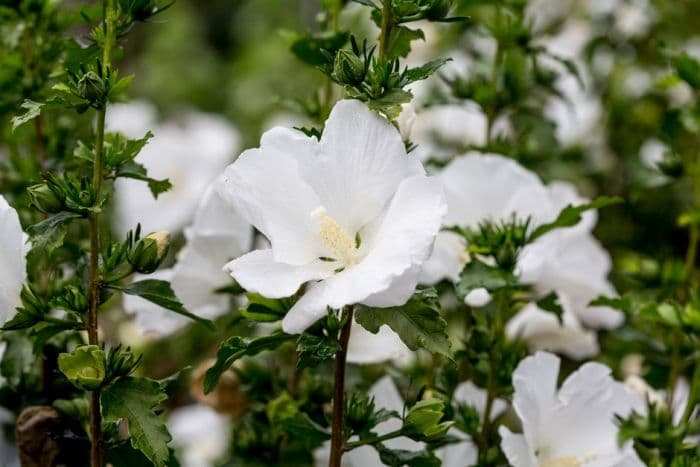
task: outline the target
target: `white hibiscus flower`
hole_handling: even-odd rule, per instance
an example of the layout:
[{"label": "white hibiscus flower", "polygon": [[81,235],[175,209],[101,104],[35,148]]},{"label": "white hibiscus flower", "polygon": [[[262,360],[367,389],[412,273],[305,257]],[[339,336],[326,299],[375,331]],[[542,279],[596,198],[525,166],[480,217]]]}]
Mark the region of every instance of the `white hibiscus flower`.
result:
[{"label": "white hibiscus flower", "polygon": [[523,434],[514,434],[505,427],[498,429],[502,439],[501,446],[511,465],[515,467],[549,467],[571,465],[590,467],[628,467],[644,465],[634,452],[631,441],[620,447],[618,443],[618,427],[615,420],[616,415],[624,417],[640,405],[639,400],[622,384],[612,379],[610,368],[598,363],[586,363],[565,380],[561,388],[557,389],[560,359],[553,355],[542,351],[520,362],[513,375],[514,395],[513,406],[522,423]]},{"label": "white hibiscus flower", "polygon": [[325,315],[328,308],[337,309],[353,304],[386,307],[404,304],[414,291],[421,265],[429,254],[446,209],[439,180],[427,177],[419,161],[407,155],[401,137],[394,127],[358,101],[347,100],[338,102],[331,113],[320,141],[295,130],[276,128],[263,134],[260,148],[245,151],[225,172],[225,186],[221,193],[271,242],[271,249],[256,250],[233,261],[226,266],[236,280],[246,289],[270,298],[288,297],[296,293],[301,285],[308,282],[303,294],[283,320],[284,332],[299,333]]},{"label": "white hibiscus flower", "polygon": [[[536,294],[543,296],[553,291],[558,293],[564,312],[562,327],[555,317],[532,304],[527,306],[508,324],[507,331],[511,337],[521,337],[534,349],[546,349],[564,353],[575,358],[591,356],[598,351],[595,335],[582,326],[610,329],[620,325],[623,315],[609,308],[587,306],[590,301],[600,295],[612,295],[616,292],[607,280],[611,265],[609,255],[592,236],[590,232],[596,223],[596,212],[586,212],[578,225],[548,233],[523,249],[516,264],[516,272],[521,282],[532,286]],[[469,153],[453,160],[438,176],[443,181],[449,210],[443,225],[475,228],[485,221],[507,221],[514,214],[520,219],[531,218],[532,227],[554,220],[562,208],[569,204],[581,204],[586,202],[571,185],[559,182],[546,187],[538,177],[504,156]],[[423,267],[420,281],[430,285],[442,279],[457,281],[461,270],[469,258],[465,254],[466,242],[460,237],[450,232],[441,232],[437,238],[433,254]]]},{"label": "white hibiscus flower", "polygon": [[217,116],[194,112],[185,113],[180,119],[158,124],[155,118],[156,113],[151,105],[141,102],[109,106],[107,126],[109,131],[118,131],[131,138],[141,138],[150,130],[155,135],[136,158],[136,162],[144,164],[150,177],[157,179],[169,179],[172,184],[171,190],[154,199],[146,183],[136,180],[119,178],[115,185],[115,197],[116,211],[114,227],[117,232],[124,233],[141,222],[143,232],[162,230],[177,232],[189,223],[200,199],[206,190],[232,159],[239,146],[239,134],[229,123]]},{"label": "white hibiscus flower", "polygon": [[[187,242],[179,254],[177,262],[174,267],[160,270],[148,276],[137,276],[135,280],[150,278],[170,281],[175,293],[189,311],[205,318],[214,318],[230,310],[229,296],[225,294],[216,294],[215,290],[231,283],[230,276],[223,270],[223,266],[230,260],[250,251],[253,238],[253,231],[251,225],[244,221],[230,204],[222,200],[216,188],[221,179],[217,180],[205,193],[194,215],[194,222],[184,230]],[[137,296],[125,295],[123,304],[126,311],[136,315],[136,324],[140,329],[166,335],[174,332],[191,322],[188,318],[174,313]]]},{"label": "white hibiscus flower", "polygon": [[0,325],[4,324],[16,314],[16,308],[21,305],[20,298],[21,289],[26,276],[26,258],[25,235],[22,230],[17,212],[10,206],[4,197],[0,195]]},{"label": "white hibiscus flower", "polygon": [[204,405],[196,404],[178,408],[171,413],[167,423],[168,429],[173,438],[171,444],[178,454],[183,466],[190,467],[212,467],[225,456],[228,450],[232,429],[231,419]]}]

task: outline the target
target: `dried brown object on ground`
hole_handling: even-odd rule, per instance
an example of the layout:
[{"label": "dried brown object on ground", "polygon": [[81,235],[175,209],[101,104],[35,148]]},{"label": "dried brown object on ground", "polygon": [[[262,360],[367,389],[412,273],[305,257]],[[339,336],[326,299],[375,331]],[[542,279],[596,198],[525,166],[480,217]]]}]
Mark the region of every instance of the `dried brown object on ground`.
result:
[{"label": "dried brown object on ground", "polygon": [[18,416],[15,429],[17,447],[22,467],[48,467],[55,466],[60,453],[60,444],[50,436],[53,427],[59,424],[60,414],[50,406],[31,406],[24,409]]},{"label": "dried brown object on ground", "polygon": [[[204,394],[203,389],[203,384],[205,376],[207,370],[214,365],[216,359],[210,359],[201,363],[192,373],[190,385],[190,395],[199,402],[211,407],[218,412],[230,415],[237,419],[246,409],[248,405],[248,401],[245,395],[241,392],[239,387],[240,383],[238,377],[234,371],[230,370],[223,373],[216,388],[210,394]],[[240,362],[236,362],[234,366],[240,364]]]}]

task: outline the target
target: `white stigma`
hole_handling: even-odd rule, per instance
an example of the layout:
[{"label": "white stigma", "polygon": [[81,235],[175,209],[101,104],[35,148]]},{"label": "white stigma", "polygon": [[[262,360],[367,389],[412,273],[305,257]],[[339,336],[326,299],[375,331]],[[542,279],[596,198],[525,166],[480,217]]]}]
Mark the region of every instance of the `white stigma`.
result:
[{"label": "white stigma", "polygon": [[358,251],[355,245],[355,241],[332,217],[328,216],[326,209],[322,205],[311,213],[311,217],[318,221],[320,225],[319,228],[321,239],[324,245],[332,255],[333,259],[337,260],[346,265],[351,265],[356,263],[358,259]]}]

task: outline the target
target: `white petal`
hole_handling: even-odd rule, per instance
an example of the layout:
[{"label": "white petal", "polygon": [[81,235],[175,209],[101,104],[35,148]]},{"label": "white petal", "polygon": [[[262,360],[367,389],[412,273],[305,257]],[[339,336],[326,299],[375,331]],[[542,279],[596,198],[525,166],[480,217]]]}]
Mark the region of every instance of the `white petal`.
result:
[{"label": "white petal", "polygon": [[448,279],[454,282],[458,282],[460,273],[464,266],[464,260],[466,248],[466,242],[463,237],[452,232],[446,231],[441,231],[437,236],[431,256],[423,263],[422,270],[419,282],[428,285],[433,285],[444,279]]},{"label": "white petal", "polygon": [[449,435],[462,439],[462,441],[456,443],[450,444],[436,450],[435,451],[436,456],[440,459],[442,467],[461,467],[474,465],[477,461],[478,455],[478,448],[468,436],[455,428],[451,428],[448,432]]},{"label": "white petal", "polygon": [[521,221],[531,215],[533,226],[553,219],[555,215],[547,189],[536,175],[520,166],[514,161],[503,156],[492,154],[486,155],[470,153],[464,156],[456,158],[445,167],[440,176],[444,183],[449,211],[444,224],[448,226],[456,225],[474,227],[487,220],[496,221],[509,220],[514,213]]},{"label": "white petal", "polygon": [[189,223],[203,194],[231,160],[238,146],[238,136],[234,128],[221,118],[190,112],[177,122],[172,121],[161,125],[144,127],[137,137],[143,137],[147,130],[153,130],[154,136],[138,155],[135,161],[146,166],[150,177],[157,179],[169,179],[173,186],[171,190],[154,199],[146,183],[136,180],[120,178],[115,185],[115,205],[116,213],[114,225],[115,232],[124,233],[141,222],[143,232],[162,230],[177,232]]},{"label": "white petal", "polygon": [[482,307],[486,305],[491,302],[492,298],[491,294],[484,288],[477,288],[470,291],[466,296],[464,301],[468,306],[475,307]]},{"label": "white petal", "polygon": [[384,362],[389,360],[402,359],[408,355],[412,355],[412,353],[401,340],[399,336],[387,326],[383,325],[377,334],[371,333],[355,322],[353,322],[348,347],[347,362],[357,364],[371,364]]},{"label": "white petal", "polygon": [[444,159],[453,155],[454,147],[480,146],[485,145],[487,120],[482,111],[475,105],[442,105],[425,108],[416,115],[412,135],[412,141],[420,147],[428,158]]},{"label": "white petal", "polygon": [[[483,416],[485,411],[487,395],[485,390],[478,387],[470,381],[466,381],[459,384],[455,389],[453,396],[453,401],[463,405],[469,405],[473,407]],[[493,403],[490,418],[494,419],[506,410],[507,406],[506,402],[500,399],[496,399]]]},{"label": "white petal", "polygon": [[599,350],[595,333],[582,328],[576,317],[566,306],[563,318],[563,325],[560,325],[556,317],[552,314],[538,308],[535,304],[531,303],[522,308],[508,323],[506,327],[507,335],[512,339],[521,339],[526,342],[531,350],[546,350],[563,354],[574,359],[588,358],[597,354]]},{"label": "white petal", "polygon": [[[576,206],[588,203],[590,200],[580,196],[575,186],[568,182],[560,181],[556,181],[551,183],[547,186],[554,208],[559,211],[570,205]],[[580,222],[574,226],[566,229],[568,230],[575,230],[579,232],[590,232],[597,222],[597,210],[588,210],[582,214],[582,218]]]},{"label": "white petal", "polygon": [[255,250],[232,261],[224,267],[239,284],[248,291],[254,292],[269,298],[280,298],[292,296],[303,283],[313,280],[322,279],[331,275],[336,267],[335,263],[317,260],[305,265],[297,266],[275,261],[273,250]]},{"label": "white petal", "polygon": [[168,429],[172,436],[172,445],[180,454],[184,464],[190,467],[212,467],[225,456],[228,450],[232,428],[231,419],[220,414],[209,407],[197,404],[178,408],[171,413],[168,420]]},{"label": "white petal", "polygon": [[24,234],[22,230],[17,212],[10,206],[4,197],[0,195],[0,325],[4,324],[16,314],[16,309],[20,304],[20,294],[26,274],[26,266]]},{"label": "white petal", "polygon": [[[372,386],[369,391],[369,395],[374,398],[375,406],[378,409],[385,409],[391,411],[395,411],[401,414],[404,408],[404,402],[393,381],[390,377],[385,376]],[[399,437],[386,442],[387,447],[394,449],[401,449],[415,451],[422,449],[425,445],[405,437]],[[380,435],[386,434],[401,428],[402,423],[400,419],[392,418],[377,425],[374,431]],[[365,466],[370,465],[382,465],[380,464],[365,464]]]},{"label": "white petal", "polygon": [[342,100],[335,105],[327,121],[321,141],[319,154],[302,154],[299,158],[302,177],[312,186],[330,216],[352,235],[381,213],[401,182],[407,177],[424,174],[421,164],[414,157],[407,155],[400,134],[388,121],[368,109],[366,105],[356,100]]},{"label": "white petal", "polygon": [[[387,290],[394,285],[395,281],[427,258],[440,225],[445,209],[441,187],[437,180],[422,176],[410,178],[402,182],[384,217],[362,234],[362,247],[368,250],[367,256],[359,263],[319,283],[311,284],[304,295],[287,314],[282,322],[285,332],[292,333],[301,332],[325,314],[328,307],[339,309],[346,305],[362,303],[369,298]],[[400,293],[392,296],[399,301],[395,303],[386,302],[388,295],[382,295],[382,306],[402,305],[409,298]],[[404,292],[410,288],[405,282],[399,289]],[[417,273],[413,279],[417,282]]]},{"label": "white petal", "polygon": [[406,303],[414,294],[421,270],[420,266],[414,265],[401,275],[395,278],[389,287],[383,291],[372,295],[362,301],[362,304],[369,306],[378,308],[396,306]]},{"label": "white petal", "polygon": [[533,451],[529,446],[524,436],[520,434],[514,434],[504,426],[499,427],[499,434],[502,438],[501,447],[508,460],[510,465],[514,467],[539,467]]},{"label": "white petal", "polygon": [[119,132],[130,138],[141,138],[152,128],[157,125],[157,110],[153,105],[145,101],[134,100],[126,104],[111,104],[106,115],[106,130],[110,132]]},{"label": "white petal", "polygon": [[[297,159],[301,155],[283,151],[284,146],[289,146],[290,151],[298,151],[301,146],[310,152],[314,146],[300,144],[298,136],[282,129],[273,129],[263,136],[260,148],[246,151],[231,165],[225,170],[223,186],[219,191],[223,198],[234,205],[241,216],[263,233],[271,242],[275,260],[296,265],[305,264],[323,255],[322,244],[318,237],[318,228],[311,217],[311,213],[320,205],[319,199],[310,186],[301,179]],[[308,157],[315,157],[312,152]]]}]

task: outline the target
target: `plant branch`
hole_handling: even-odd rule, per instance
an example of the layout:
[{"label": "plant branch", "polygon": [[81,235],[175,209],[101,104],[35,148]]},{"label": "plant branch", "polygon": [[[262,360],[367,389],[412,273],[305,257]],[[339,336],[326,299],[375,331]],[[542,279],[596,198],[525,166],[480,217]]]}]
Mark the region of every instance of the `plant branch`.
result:
[{"label": "plant branch", "polygon": [[343,318],[345,322],[341,330],[339,341],[341,348],[336,354],[334,383],[332,423],[331,444],[331,450],[329,460],[329,467],[340,467],[344,448],[344,422],[343,418],[344,406],[344,390],[347,350],[353,318],[353,306],[347,306],[343,313]]},{"label": "plant branch", "polygon": [[403,429],[399,429],[383,435],[351,442],[346,443],[344,448],[344,452],[346,452],[361,446],[372,444],[385,441],[399,437],[403,435]]},{"label": "plant branch", "polygon": [[386,59],[386,55],[388,51],[391,32],[393,27],[392,4],[392,0],[383,0],[382,18],[381,29],[379,41],[379,59],[381,63]]}]

